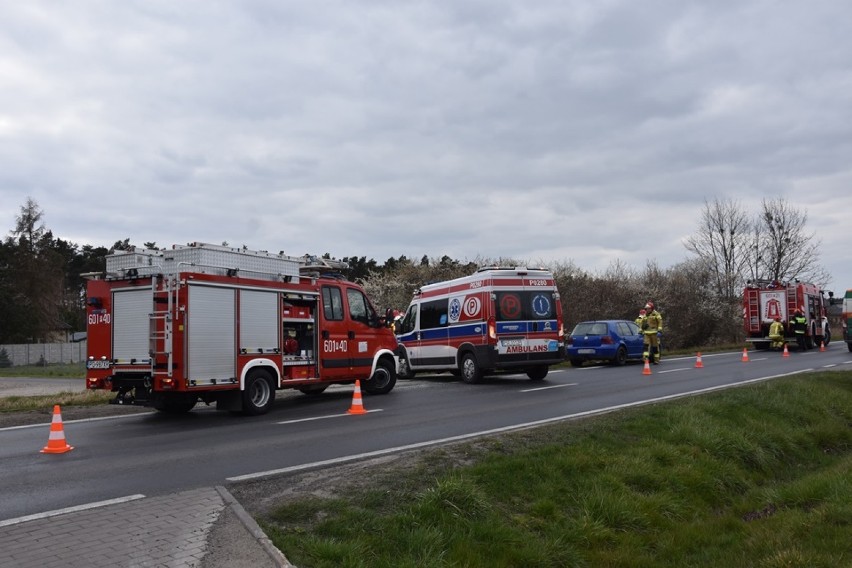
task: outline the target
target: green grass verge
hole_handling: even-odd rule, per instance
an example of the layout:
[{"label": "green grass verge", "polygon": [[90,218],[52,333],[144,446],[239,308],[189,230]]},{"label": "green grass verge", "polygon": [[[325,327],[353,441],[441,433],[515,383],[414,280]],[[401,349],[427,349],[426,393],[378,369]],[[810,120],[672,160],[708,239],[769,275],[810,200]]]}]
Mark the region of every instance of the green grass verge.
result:
[{"label": "green grass verge", "polygon": [[258,520],[276,545],[299,567],[489,567],[578,566],[681,567],[686,566],[823,567],[852,566],[852,372],[824,372],[804,375],[579,421],[560,424],[420,453],[417,461],[356,471],[357,479],[340,483],[334,493],[292,499]]},{"label": "green grass verge", "polygon": [[71,363],[69,364],[33,365],[6,367],[0,368],[0,377],[43,377],[66,378],[81,378],[85,377],[85,363]]},{"label": "green grass verge", "polygon": [[68,392],[47,395],[27,396],[18,396],[0,397],[0,413],[39,411],[50,411],[55,405],[68,406],[95,406],[107,404],[115,395],[108,391],[99,390],[74,393]]}]

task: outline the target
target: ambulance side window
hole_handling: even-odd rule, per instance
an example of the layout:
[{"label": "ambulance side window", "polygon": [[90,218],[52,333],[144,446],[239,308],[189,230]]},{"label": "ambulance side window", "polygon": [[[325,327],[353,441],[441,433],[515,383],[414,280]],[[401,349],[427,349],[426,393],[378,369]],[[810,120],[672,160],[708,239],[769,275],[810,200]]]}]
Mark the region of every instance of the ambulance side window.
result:
[{"label": "ambulance side window", "polygon": [[448,305],[448,301],[446,298],[441,300],[435,300],[421,303],[421,311],[420,326],[421,330],[435,328],[446,327],[447,323]]},{"label": "ambulance side window", "polygon": [[336,287],[323,286],[322,291],[323,309],[325,319],[329,321],[342,321],[344,318],[342,295],[340,289]]}]

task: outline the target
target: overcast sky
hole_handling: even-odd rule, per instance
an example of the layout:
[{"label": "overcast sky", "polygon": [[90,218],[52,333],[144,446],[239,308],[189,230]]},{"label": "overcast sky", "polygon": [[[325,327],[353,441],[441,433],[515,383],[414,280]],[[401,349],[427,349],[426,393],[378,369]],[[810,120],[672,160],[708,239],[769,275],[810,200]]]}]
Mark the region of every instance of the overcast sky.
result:
[{"label": "overcast sky", "polygon": [[28,196],[36,200],[53,235],[75,243],[110,247],[117,239],[166,247],[198,241],[301,255],[366,256],[382,263],[390,257],[511,258],[532,263],[569,261],[588,271],[602,271],[615,259],[640,269],[650,260],[666,268],[691,257],[682,242],[697,231],[704,200],[733,199],[756,215],[762,199],[781,197],[808,216],[808,228],[822,244],[822,264],[832,276],[831,290],[852,289],[852,4],[844,0],[661,0],[301,1],[273,0],[209,1],[29,1],[1,3],[0,28],[0,230],[10,231]]}]

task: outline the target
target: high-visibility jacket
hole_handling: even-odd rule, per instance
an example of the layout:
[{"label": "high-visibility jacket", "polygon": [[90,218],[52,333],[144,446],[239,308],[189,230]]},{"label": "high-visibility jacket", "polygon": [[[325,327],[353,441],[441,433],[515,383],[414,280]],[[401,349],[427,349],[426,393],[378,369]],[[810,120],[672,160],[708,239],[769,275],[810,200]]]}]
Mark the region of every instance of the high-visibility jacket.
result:
[{"label": "high-visibility jacket", "polygon": [[807,325],[807,319],[802,315],[795,315],[792,320],[792,325],[794,333],[798,335],[803,335],[806,333]]},{"label": "high-visibility jacket", "polygon": [[662,331],[663,325],[661,314],[655,310],[654,310],[647,314],[643,327],[642,325],[643,331],[646,335],[656,335],[657,333]]},{"label": "high-visibility jacket", "polygon": [[784,328],[783,324],[779,321],[775,321],[770,325],[769,332],[769,337],[776,336],[784,336]]}]

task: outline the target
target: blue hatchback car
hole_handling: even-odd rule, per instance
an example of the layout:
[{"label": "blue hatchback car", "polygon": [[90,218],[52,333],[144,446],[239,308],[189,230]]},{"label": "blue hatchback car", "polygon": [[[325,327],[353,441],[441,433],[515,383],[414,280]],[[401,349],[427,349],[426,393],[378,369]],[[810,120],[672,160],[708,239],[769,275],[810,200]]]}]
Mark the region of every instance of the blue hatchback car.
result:
[{"label": "blue hatchback car", "polygon": [[605,360],[617,365],[623,365],[629,360],[642,360],[644,348],[643,344],[644,340],[639,328],[634,322],[626,320],[601,320],[581,322],[577,324],[566,341],[566,356],[573,366],[581,366],[584,362],[594,360]]}]

